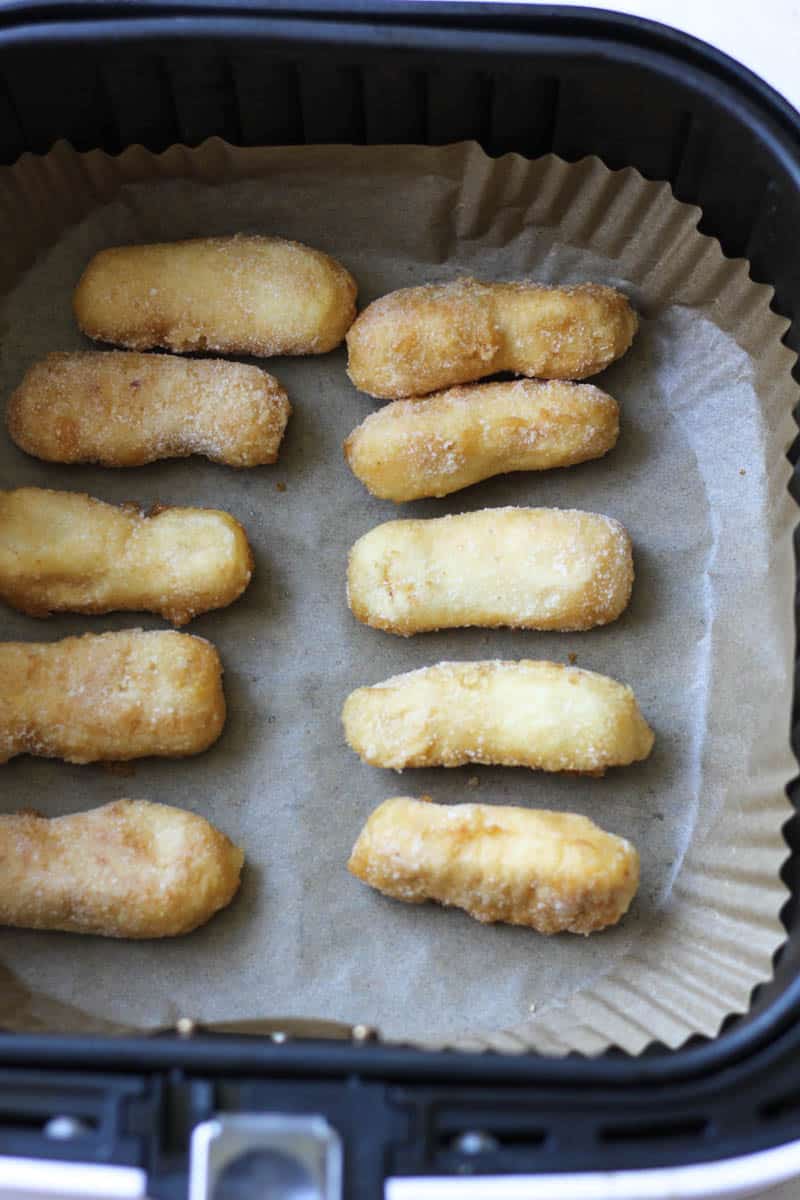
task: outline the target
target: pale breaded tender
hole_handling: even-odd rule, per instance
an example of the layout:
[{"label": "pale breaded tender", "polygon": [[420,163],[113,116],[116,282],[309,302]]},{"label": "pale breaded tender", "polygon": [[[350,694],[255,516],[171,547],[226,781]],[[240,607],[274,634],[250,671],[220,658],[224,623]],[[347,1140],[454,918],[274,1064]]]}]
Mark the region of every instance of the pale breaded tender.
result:
[{"label": "pale breaded tender", "polygon": [[348,372],[355,386],[377,398],[394,399],[422,395],[456,384],[471,382],[502,371],[547,379],[582,379],[602,370],[628,350],[637,328],[637,318],[625,296],[609,287],[589,283],[560,288],[520,282],[504,283],[461,278],[448,283],[401,289],[372,302],[358,317],[347,334]]},{"label": "pale breaded tender", "polygon": [[120,800],[89,811],[51,819],[26,813],[0,815],[0,924],[31,929],[61,931],[133,939],[172,937],[193,931],[230,903],[238,889],[244,853],[201,816],[144,800]]},{"label": "pale breaded tender", "polygon": [[357,620],[376,628],[405,636],[438,629],[471,626],[578,631],[613,622],[628,605],[634,576],[630,538],[622,525],[607,516],[575,510],[506,507],[429,519],[390,521],[363,535],[350,550],[347,579],[348,603]]},{"label": "pale breaded tender", "polygon": [[470,763],[525,767],[553,772],[565,771],[601,775],[610,766],[626,765],[649,756],[655,737],[641,714],[631,688],[601,674],[545,661],[448,662],[396,676],[379,684],[354,690],[345,702],[342,717],[347,742],[368,765],[399,770],[408,767],[455,767]]},{"label": "pale breaded tender", "polygon": [[345,457],[351,469],[373,495],[398,502],[445,496],[495,475],[519,471],[537,471],[574,465],[603,456],[616,444],[619,430],[619,410],[616,400],[592,385],[527,379],[503,383],[489,383],[453,388],[424,399],[395,401],[369,415],[344,442]]},{"label": "pale breaded tender", "polygon": [[10,436],[22,450],[45,461],[69,463],[97,463],[107,467],[134,467],[159,460],[197,454],[234,467],[251,467],[275,462],[292,407],[278,381],[258,367],[219,360],[186,360],[167,355],[92,351],[51,354],[30,368],[8,403],[7,423]]},{"label": "pale breaded tender", "polygon": [[182,757],[203,752],[220,736],[225,720],[225,703],[221,680],[222,668],[216,648],[202,638],[172,631],[148,632],[138,630],[67,638],[55,643],[0,642],[0,764],[20,754],[64,759],[69,762],[124,761],[145,756]]},{"label": "pale breaded tender", "polygon": [[303,244],[275,237],[240,235],[156,244],[114,247],[97,252],[86,268],[74,292],[74,313],[81,330],[91,338],[139,350],[160,347],[175,351],[211,350],[260,356],[321,354],[339,346],[354,318],[357,286],[351,274],[331,256]]},{"label": "pale breaded tender", "polygon": [[147,515],[132,503],[117,507],[86,495],[33,488],[0,491],[0,599],[31,616],[45,617],[54,612],[105,613],[118,610],[151,611],[181,626],[200,613],[229,605],[244,591],[251,578],[253,562],[245,531],[233,517],[221,510],[159,507]]},{"label": "pale breaded tender", "polygon": [[629,841],[603,831],[588,818],[574,814],[471,803],[449,806],[403,797],[387,800],[370,815],[354,847],[348,866],[353,875],[386,895],[414,904],[430,900],[462,909],[481,922],[502,922],[529,927],[547,935],[563,932],[587,934],[618,922],[628,909],[639,883],[639,855]]}]

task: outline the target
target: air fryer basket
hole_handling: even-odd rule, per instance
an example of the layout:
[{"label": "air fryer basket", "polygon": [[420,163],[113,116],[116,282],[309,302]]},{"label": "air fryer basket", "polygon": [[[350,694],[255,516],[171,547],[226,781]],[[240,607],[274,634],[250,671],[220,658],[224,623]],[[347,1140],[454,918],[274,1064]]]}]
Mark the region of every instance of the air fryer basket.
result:
[{"label": "air fryer basket", "polygon": [[[237,145],[336,143],[444,143],[475,138],[491,156],[513,151],[531,158],[552,151],[571,161],[593,153],[611,167],[636,166],[648,179],[669,180],[678,199],[701,206],[700,230],[719,239],[725,254],[749,258],[754,279],[775,287],[774,308],[793,321],[786,343],[800,350],[800,118],[789,105],[741,66],[685,36],[647,22],[589,10],[486,4],[312,3],[115,3],[98,0],[58,4],[9,0],[0,13],[0,162],[10,165],[23,152],[45,153],[57,139],[114,153],[137,141],[154,151],[218,135]],[[321,1112],[338,1128],[345,1151],[345,1195],[375,1195],[386,1176],[480,1173],[561,1172],[711,1161],[800,1140],[800,1091],[792,1072],[800,1047],[800,917],[800,827],[795,817],[785,830],[791,852],[784,873],[792,895],[782,915],[788,932],[772,981],[756,990],[749,1013],[730,1021],[713,1043],[699,1039],[674,1053],[656,1045],[637,1060],[613,1052],[596,1060],[442,1054],[380,1046],[363,1030],[343,1039],[246,1037],[189,1029],[149,1040],[0,1035],[0,1153],[145,1166],[151,1195],[181,1195],[190,1128],[217,1111]],[[87,1128],[74,1141],[54,1142],[42,1136],[42,1125],[55,1113],[78,1116]],[[458,1135],[474,1128],[491,1135],[479,1156],[465,1156]]]}]

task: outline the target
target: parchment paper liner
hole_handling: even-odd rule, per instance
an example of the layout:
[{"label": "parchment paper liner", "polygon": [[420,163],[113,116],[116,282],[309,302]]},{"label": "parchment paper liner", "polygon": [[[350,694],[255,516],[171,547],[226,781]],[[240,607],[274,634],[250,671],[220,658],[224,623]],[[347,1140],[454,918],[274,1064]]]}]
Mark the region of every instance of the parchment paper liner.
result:
[{"label": "parchment paper liner", "polygon": [[[632,169],[610,173],[598,160],[487,158],[477,146],[236,150],[213,138],[194,152],[178,146],[157,157],[135,146],[117,158],[77,154],[66,144],[0,172],[0,287],[11,294],[3,308],[0,382],[6,395],[40,353],[84,345],[69,316],[70,289],[92,251],[115,242],[248,230],[296,236],[341,257],[360,279],[362,304],[392,287],[465,273],[559,281],[595,278],[624,286],[645,320],[632,354],[598,380],[623,402],[622,442],[606,460],[569,471],[496,480],[441,501],[397,508],[369,498],[341,463],[337,443],[372,408],[344,376],[344,355],[266,364],[287,385],[296,409],[279,466],[239,475],[196,459],[126,472],[46,466],[2,443],[3,487],[29,483],[87,491],[106,499],[218,504],[243,518],[256,550],[258,575],[244,601],[189,628],[214,640],[224,657],[230,713],[226,735],[209,754],[185,763],[139,763],[134,777],[20,758],[0,771],[2,808],[33,806],[54,816],[127,794],[183,804],[207,815],[247,847],[250,866],[239,902],[202,932],[172,943],[133,944],[6,931],[0,932],[0,1021],[9,1029],[113,1032],[160,1026],[183,1014],[214,1022],[277,1013],[377,1024],[387,1038],[434,1046],[596,1053],[613,1043],[635,1054],[654,1039],[676,1047],[693,1033],[715,1034],[727,1014],[744,1011],[785,935],[777,915],[787,893],[778,873],[786,852],[780,829],[791,811],[783,789],[796,768],[788,746],[793,647],[793,504],[786,489],[796,390],[789,375],[795,357],[780,343],[788,323],[769,310],[772,291],[695,230],[700,210],[675,201],[667,185],[647,182]],[[432,515],[504,503],[551,503],[609,511],[630,526],[636,545],[637,583],[630,613],[608,630],[573,636],[466,631],[401,641],[356,626],[343,603],[343,565],[347,547],[365,528],[394,515]],[[477,799],[576,809],[638,842],[644,881],[635,908],[619,928],[592,939],[542,939],[522,930],[484,929],[457,913],[395,905],[370,893],[343,872],[347,852],[367,812],[386,795],[426,793],[440,800]],[[570,652],[584,665],[631,681],[659,737],[650,763],[586,782],[483,769],[392,775],[362,767],[341,742],[337,712],[350,687],[444,658],[549,657],[564,661]],[[0,637],[35,639],[161,622],[141,617],[67,618],[41,624],[2,610]]]}]

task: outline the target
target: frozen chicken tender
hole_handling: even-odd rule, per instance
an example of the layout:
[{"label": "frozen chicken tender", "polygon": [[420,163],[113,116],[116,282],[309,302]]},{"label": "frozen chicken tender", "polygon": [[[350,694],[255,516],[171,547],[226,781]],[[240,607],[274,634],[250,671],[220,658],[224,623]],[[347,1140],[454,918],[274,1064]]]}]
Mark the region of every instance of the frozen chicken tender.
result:
[{"label": "frozen chicken tender", "polygon": [[8,403],[7,424],[11,438],[24,452],[49,462],[96,463],[106,467],[135,467],[163,459],[197,455],[238,468],[275,463],[291,409],[286,393],[273,377],[258,367],[220,360],[184,360],[170,355],[88,351],[50,354],[30,368]]},{"label": "frozen chicken tender", "polygon": [[0,765],[19,754],[64,759],[69,762],[124,761],[145,756],[181,757],[200,753],[217,740],[225,722],[225,704],[221,681],[222,667],[216,649],[205,639],[173,631],[151,632],[138,630],[67,638],[54,643],[0,642]]},{"label": "frozen chicken tender", "polygon": [[371,414],[349,435],[343,446],[349,467],[374,496],[398,502],[444,496],[496,475],[520,471],[537,471],[570,466],[603,456],[616,444],[620,425],[617,401],[592,385],[527,379],[503,383],[488,383],[454,388],[423,399],[394,401]]},{"label": "frozen chicken tender", "polygon": [[356,387],[377,398],[394,399],[422,395],[504,371],[546,379],[580,380],[599,372],[627,351],[637,330],[637,318],[625,296],[609,287],[588,282],[570,287],[550,287],[526,282],[486,282],[467,277],[442,284],[431,284],[394,291],[369,304],[356,319],[347,335],[349,376]]},{"label": "frozen chicken tender", "polygon": [[403,797],[385,801],[369,817],[355,845],[348,866],[353,875],[388,896],[414,904],[430,900],[462,909],[481,922],[502,922],[529,927],[546,935],[564,932],[587,934],[616,923],[625,914],[636,892],[639,879],[639,856],[627,840],[605,832],[583,815],[471,803],[449,806]]},{"label": "frozen chicken tender", "polygon": [[626,765],[649,757],[655,737],[640,711],[631,688],[598,673],[544,661],[446,662],[393,677],[375,686],[361,687],[350,694],[343,708],[345,740],[368,765],[402,770],[407,767],[455,767],[473,763],[603,775],[608,767]]},{"label": "frozen chicken tender", "polygon": [[614,621],[628,605],[634,577],[631,543],[626,530],[612,518],[576,510],[508,507],[428,519],[390,521],[361,536],[350,551],[347,580],[348,602],[358,621],[403,636],[445,628],[472,626],[578,631]]},{"label": "frozen chicken tender", "polygon": [[196,508],[158,508],[148,515],[133,504],[114,506],[86,495],[33,488],[0,491],[0,598],[28,615],[44,617],[54,612],[105,613],[117,610],[154,611],[180,626],[199,613],[229,605],[244,591],[252,575],[252,555],[242,525],[226,512]]},{"label": "frozen chicken tender", "polygon": [[193,931],[230,903],[238,889],[244,854],[228,838],[199,815],[143,800],[120,800],[89,811],[50,819],[28,813],[0,815],[0,924],[30,929],[62,931],[132,939],[172,937]]},{"label": "frozen chicken tender", "polygon": [[276,237],[241,235],[155,244],[114,247],[97,252],[86,268],[74,293],[74,311],[80,329],[91,338],[138,350],[160,347],[177,352],[209,350],[262,356],[321,354],[340,345],[355,315],[356,283],[348,271],[329,255],[300,243]]}]

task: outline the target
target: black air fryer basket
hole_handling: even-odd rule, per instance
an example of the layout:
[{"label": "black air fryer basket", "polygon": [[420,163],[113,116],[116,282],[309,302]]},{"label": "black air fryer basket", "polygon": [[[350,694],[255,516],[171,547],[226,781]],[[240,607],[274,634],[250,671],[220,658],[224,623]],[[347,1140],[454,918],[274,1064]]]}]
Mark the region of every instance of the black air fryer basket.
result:
[{"label": "black air fryer basket", "polygon": [[[655,1045],[637,1059],[613,1052],[596,1059],[431,1052],[382,1045],[364,1028],[305,1038],[279,1029],[251,1034],[210,1032],[184,1022],[171,1033],[148,1039],[0,1034],[0,1156],[0,1189],[47,1162],[100,1164],[121,1170],[83,1178],[80,1194],[186,1196],[192,1152],[192,1196],[297,1196],[297,1180],[327,1176],[330,1197],[415,1197],[609,1197],[737,1195],[800,1171],[800,836],[796,817],[788,825],[786,944],[776,958],[774,979],[756,990],[748,1014],[729,1021],[715,1040],[696,1039],[676,1052]],[[718,238],[726,255],[748,258],[754,279],[775,287],[774,308],[794,322],[785,341],[800,350],[800,116],[750,72],[690,37],[644,21],[587,9],[484,4],[403,3],[381,0],[210,3],[91,0],[72,4],[7,0],[0,10],[0,160],[11,165],[23,152],[45,153],[61,138],[81,151],[99,147],[113,154],[139,141],[152,151],[217,135],[236,145],[446,143],[475,138],[489,154],[598,156],[611,168],[633,166],[649,179],[669,181],[677,198],[702,208],[701,231]],[[796,737],[795,714],[775,713],[776,718]],[[605,1172],[623,1170],[613,1187]],[[70,1173],[60,1164],[54,1186]]]}]

